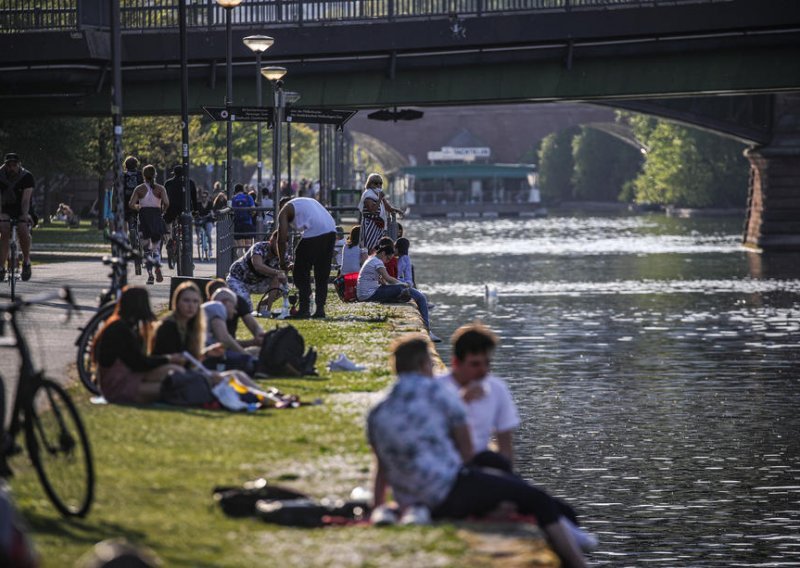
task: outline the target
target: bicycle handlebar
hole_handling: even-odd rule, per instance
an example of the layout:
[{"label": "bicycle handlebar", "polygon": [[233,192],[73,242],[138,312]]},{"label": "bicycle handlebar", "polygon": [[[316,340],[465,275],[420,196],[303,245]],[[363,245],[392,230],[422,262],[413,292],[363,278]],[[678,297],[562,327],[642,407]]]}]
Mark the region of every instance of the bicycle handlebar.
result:
[{"label": "bicycle handlebar", "polygon": [[68,305],[66,319],[70,319],[73,310],[79,311],[79,307],[75,301],[71,290],[67,285],[54,291],[43,292],[23,299],[19,297],[12,302],[0,307],[0,312],[15,312],[34,305],[46,304],[53,300],[59,299],[63,301]]}]

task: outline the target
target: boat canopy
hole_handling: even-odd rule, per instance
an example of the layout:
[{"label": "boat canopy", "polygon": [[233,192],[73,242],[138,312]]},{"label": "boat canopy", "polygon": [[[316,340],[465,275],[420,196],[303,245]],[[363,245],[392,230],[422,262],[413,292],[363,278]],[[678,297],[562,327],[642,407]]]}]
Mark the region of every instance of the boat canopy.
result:
[{"label": "boat canopy", "polygon": [[412,175],[418,180],[431,179],[464,179],[497,178],[526,179],[530,173],[536,171],[536,166],[532,164],[444,164],[440,165],[433,165],[411,166],[400,168],[394,173],[398,175]]}]

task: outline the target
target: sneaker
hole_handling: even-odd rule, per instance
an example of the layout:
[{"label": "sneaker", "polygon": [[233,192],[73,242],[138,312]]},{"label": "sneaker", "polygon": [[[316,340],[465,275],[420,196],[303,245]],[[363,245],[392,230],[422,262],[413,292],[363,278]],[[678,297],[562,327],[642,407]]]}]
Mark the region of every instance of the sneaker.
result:
[{"label": "sneaker", "polygon": [[576,525],[569,520],[565,520],[565,523],[579,547],[583,552],[590,552],[594,550],[598,547],[598,539],[593,534],[586,531]]},{"label": "sneaker", "polygon": [[442,342],[442,339],[437,336],[436,334],[431,331],[429,331],[429,336],[430,340],[434,343],[438,343]]},{"label": "sneaker", "polygon": [[382,505],[372,510],[370,517],[371,523],[376,526],[386,526],[396,524],[398,520],[397,514],[395,510],[384,505]]},{"label": "sneaker", "polygon": [[329,362],[328,367],[329,371],[361,371],[365,370],[365,367],[356,364],[347,358],[345,354],[340,354],[337,358]]},{"label": "sneaker", "polygon": [[29,281],[32,275],[32,268],[30,262],[22,264],[21,279],[24,281]]},{"label": "sneaker", "polygon": [[422,505],[415,505],[407,508],[400,519],[400,525],[427,525],[431,524],[431,517],[429,509]]},{"label": "sneaker", "polygon": [[148,285],[153,285],[154,283],[154,278],[152,274],[149,274],[146,283]]},{"label": "sneaker", "polygon": [[164,279],[163,276],[160,266],[156,266],[155,269],[155,278],[158,283],[163,282]]}]

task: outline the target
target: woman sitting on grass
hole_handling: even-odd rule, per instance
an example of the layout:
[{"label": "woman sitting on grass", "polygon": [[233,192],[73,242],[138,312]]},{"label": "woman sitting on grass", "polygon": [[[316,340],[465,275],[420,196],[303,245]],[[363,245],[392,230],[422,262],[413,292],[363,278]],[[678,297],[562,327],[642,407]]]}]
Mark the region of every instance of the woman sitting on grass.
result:
[{"label": "woman sitting on grass", "polygon": [[363,262],[366,258],[367,251],[359,245],[360,235],[360,225],[354,225],[351,230],[344,246],[341,251],[340,266],[341,274],[347,274],[359,271]]},{"label": "woman sitting on grass", "polygon": [[384,264],[394,255],[394,247],[390,240],[381,242],[374,254],[369,257],[360,270],[357,283],[357,300],[364,302],[396,303],[413,299],[416,303],[426,329],[429,333],[431,341],[436,342],[442,341],[430,330],[427,299],[421,292],[389,275]]},{"label": "woman sitting on grass", "polygon": [[161,384],[170,373],[183,371],[184,357],[178,352],[148,357],[146,351],[152,332],[152,323],[155,319],[146,289],[140,287],[126,286],[123,291],[114,312],[96,338],[91,352],[98,367],[98,379],[101,392],[110,403],[148,403],[157,401],[160,396]]},{"label": "woman sitting on grass", "polygon": [[[179,353],[187,352],[200,362],[208,355],[221,357],[224,353],[224,346],[219,343],[208,347],[204,347],[206,335],[205,314],[201,307],[201,294],[199,289],[191,280],[180,284],[173,293],[172,300],[173,310],[160,320],[155,330],[153,341],[152,354]],[[260,389],[245,372],[232,370],[218,373],[211,373],[211,383],[215,384],[225,378],[232,376],[239,380],[244,385]]]}]

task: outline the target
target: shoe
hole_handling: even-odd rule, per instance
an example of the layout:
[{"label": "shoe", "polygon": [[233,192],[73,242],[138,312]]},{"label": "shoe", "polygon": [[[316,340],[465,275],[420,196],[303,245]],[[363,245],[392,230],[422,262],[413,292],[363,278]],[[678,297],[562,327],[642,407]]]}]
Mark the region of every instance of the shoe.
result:
[{"label": "shoe", "polygon": [[322,309],[317,309],[311,317],[313,319],[325,319],[326,317],[325,311]]},{"label": "shoe", "polygon": [[585,552],[590,552],[596,549],[599,543],[596,537],[591,533],[582,529],[570,521],[565,519],[565,523],[579,547]]},{"label": "shoe", "polygon": [[163,276],[160,266],[156,266],[155,269],[155,278],[158,283],[163,282],[164,279]]},{"label": "shoe", "polygon": [[429,336],[430,340],[434,343],[441,343],[442,339],[440,338],[435,334],[431,331],[429,331]]},{"label": "shoe", "polygon": [[148,285],[153,285],[154,283],[154,278],[152,274],[149,274],[146,283]]},{"label": "shoe", "polygon": [[340,354],[337,358],[329,362],[328,367],[329,371],[361,371],[365,370],[365,367],[356,364],[347,358],[345,354]]},{"label": "shoe", "polygon": [[400,519],[400,525],[427,525],[431,524],[431,517],[429,509],[422,505],[415,505],[407,508]]},{"label": "shoe", "polygon": [[381,505],[373,510],[370,516],[371,523],[376,526],[389,526],[397,523],[398,519],[397,514],[394,509],[389,508],[385,505]]},{"label": "shoe", "polygon": [[29,281],[32,275],[32,270],[31,263],[29,262],[22,265],[21,276],[22,281]]}]

